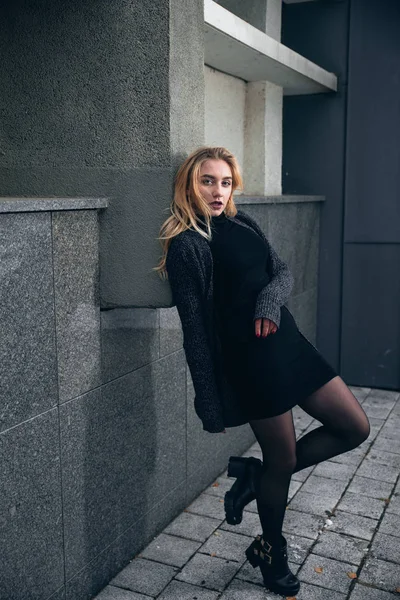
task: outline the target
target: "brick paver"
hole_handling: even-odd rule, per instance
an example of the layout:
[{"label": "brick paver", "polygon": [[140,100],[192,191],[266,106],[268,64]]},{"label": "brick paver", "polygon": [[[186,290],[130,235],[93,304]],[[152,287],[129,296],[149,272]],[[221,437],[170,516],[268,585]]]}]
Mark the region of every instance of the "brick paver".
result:
[{"label": "brick paver", "polygon": [[[296,600],[400,600],[400,435],[400,393],[366,388],[351,388],[371,419],[371,434],[368,440],[355,450],[295,474],[292,480],[283,530],[288,542],[290,565],[303,584]],[[253,569],[245,559],[244,551],[257,533],[261,532],[255,501],[247,506],[240,526],[229,526],[224,519],[223,496],[233,483],[224,473],[173,521],[97,596],[98,600],[266,600],[279,598],[264,589],[260,569]],[[317,427],[318,423],[296,407],[294,411],[294,420],[298,437]],[[261,457],[259,445],[255,444],[243,455]]]}]

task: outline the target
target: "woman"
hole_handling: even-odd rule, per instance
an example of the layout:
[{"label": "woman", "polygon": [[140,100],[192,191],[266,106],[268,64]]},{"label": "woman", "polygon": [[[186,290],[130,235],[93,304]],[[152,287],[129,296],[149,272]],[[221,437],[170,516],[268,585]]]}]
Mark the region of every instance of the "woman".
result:
[{"label": "woman", "polygon": [[[292,278],[285,263],[281,261],[255,221],[234,206],[233,192],[242,186],[236,158],[225,148],[204,147],[195,151],[185,161],[177,174],[170,216],[159,231],[164,253],[157,270],[163,278],[168,277],[182,324],[185,352],[195,388],[195,409],[205,430],[213,433],[225,432],[226,428],[249,423],[262,450],[263,460],[230,457],[228,475],[239,478],[224,498],[228,523],[240,523],[244,506],[255,497],[262,530],[246,551],[250,564],[260,567],[266,587],[276,593],[290,596],[296,594],[300,586],[298,578],[288,569],[286,539],[281,535],[291,474],[354,448],[369,436],[369,422],[359,403],[339,376],[300,332],[286,305],[292,286]],[[299,406],[323,424],[296,442],[291,408]]]}]

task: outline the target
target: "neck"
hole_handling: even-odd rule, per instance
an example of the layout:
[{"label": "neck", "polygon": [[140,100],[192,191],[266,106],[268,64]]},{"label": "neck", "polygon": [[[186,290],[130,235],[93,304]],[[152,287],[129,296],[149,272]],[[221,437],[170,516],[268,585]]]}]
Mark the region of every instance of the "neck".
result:
[{"label": "neck", "polygon": [[[226,216],[225,212],[224,211],[217,215],[211,215],[211,219],[220,218],[225,218]],[[200,218],[204,223],[205,221],[205,217],[203,214],[199,213],[197,213],[197,217]]]}]

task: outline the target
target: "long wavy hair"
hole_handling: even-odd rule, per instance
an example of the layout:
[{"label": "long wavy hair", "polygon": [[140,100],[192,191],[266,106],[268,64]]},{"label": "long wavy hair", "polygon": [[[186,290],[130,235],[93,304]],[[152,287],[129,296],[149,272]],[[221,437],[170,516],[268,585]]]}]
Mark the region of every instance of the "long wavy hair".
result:
[{"label": "long wavy hair", "polygon": [[202,164],[209,159],[222,160],[229,165],[232,175],[232,183],[231,194],[224,211],[227,216],[234,216],[238,213],[233,198],[233,191],[242,188],[242,180],[238,163],[233,154],[224,147],[205,147],[197,148],[182,164],[175,178],[174,197],[168,210],[172,213],[161,226],[158,239],[161,244],[163,251],[159,264],[152,269],[157,271],[162,279],[168,279],[166,268],[166,258],[170,244],[173,238],[188,229],[193,229],[209,241],[212,237],[211,230],[211,222],[212,212],[207,202],[202,195],[199,188],[200,174]]}]

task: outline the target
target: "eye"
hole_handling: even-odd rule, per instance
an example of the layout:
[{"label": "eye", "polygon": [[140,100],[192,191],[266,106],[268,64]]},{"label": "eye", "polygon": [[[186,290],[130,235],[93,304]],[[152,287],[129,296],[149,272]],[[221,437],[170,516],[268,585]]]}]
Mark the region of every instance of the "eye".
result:
[{"label": "eye", "polygon": [[211,179],[209,178],[206,178],[202,179],[202,184],[205,185],[209,185],[213,183]]},{"label": "eye", "polygon": [[223,183],[224,187],[229,187],[231,184],[230,180],[225,181],[221,182]]}]

